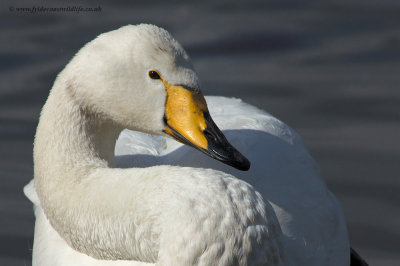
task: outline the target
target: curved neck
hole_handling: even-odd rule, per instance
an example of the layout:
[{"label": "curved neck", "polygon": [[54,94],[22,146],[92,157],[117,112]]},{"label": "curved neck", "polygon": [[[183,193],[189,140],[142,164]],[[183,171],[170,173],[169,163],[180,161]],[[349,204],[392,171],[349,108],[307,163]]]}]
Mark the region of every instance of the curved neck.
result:
[{"label": "curved neck", "polygon": [[[81,106],[69,87],[59,87],[55,86],[52,90],[48,99],[42,111],[40,120],[35,137],[34,156],[35,162],[35,173],[40,170],[40,164],[52,165],[53,170],[59,167],[63,168],[80,167],[84,164],[89,168],[104,167],[113,167],[114,163],[114,149],[116,140],[122,129],[111,121],[90,111],[89,108]],[[47,167],[46,170],[52,170]]]},{"label": "curved neck", "polygon": [[[140,259],[147,261],[156,258],[156,244],[153,250],[141,253],[133,240],[135,231],[130,224],[122,220],[129,218],[135,205],[119,207],[120,201],[115,200],[119,197],[129,202],[135,195],[135,191],[124,188],[123,184],[131,186],[135,180],[126,178],[127,173],[120,169],[112,169],[114,162],[114,149],[116,140],[122,128],[103,116],[95,113],[83,105],[68,86],[57,80],[42,111],[35,138],[34,149],[34,164],[35,186],[43,209],[50,223],[54,228],[68,244],[79,251],[100,259]],[[121,233],[131,239],[132,243],[123,242],[120,238]],[[135,176],[134,171],[139,169],[132,169],[130,175]],[[131,246],[131,250],[127,250],[127,246]],[[125,179],[124,184],[120,181]]]}]

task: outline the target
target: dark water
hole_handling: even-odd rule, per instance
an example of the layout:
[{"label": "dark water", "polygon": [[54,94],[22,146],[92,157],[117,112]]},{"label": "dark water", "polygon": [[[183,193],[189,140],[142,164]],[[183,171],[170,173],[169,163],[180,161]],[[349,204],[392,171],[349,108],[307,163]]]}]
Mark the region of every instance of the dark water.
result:
[{"label": "dark water", "polygon": [[[30,265],[34,219],[30,203],[23,197],[22,188],[32,177],[32,142],[40,110],[57,74],[80,47],[100,33],[128,24],[148,22],[165,27],[181,42],[191,56],[201,79],[204,93],[239,97],[270,112],[296,129],[304,139],[313,155],[320,165],[329,186],[341,202],[347,219],[352,244],[371,265],[400,265],[400,143],[398,139],[400,134],[400,2],[395,0],[355,1],[270,1],[203,1],[204,5],[162,1],[135,1],[135,5],[123,2],[83,1],[2,1],[0,8],[0,78],[0,253],[0,265]],[[39,12],[33,13],[17,12],[16,7],[100,7],[102,12]]]}]

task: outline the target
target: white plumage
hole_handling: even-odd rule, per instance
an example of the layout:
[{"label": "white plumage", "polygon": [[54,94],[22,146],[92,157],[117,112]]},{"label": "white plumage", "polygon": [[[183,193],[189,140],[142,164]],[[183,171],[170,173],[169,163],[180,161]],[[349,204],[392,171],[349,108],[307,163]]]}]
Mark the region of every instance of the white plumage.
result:
[{"label": "white plumage", "polygon": [[207,167],[229,173],[249,183],[262,194],[264,200],[272,206],[278,219],[284,235],[286,265],[349,265],[350,249],[345,221],[341,208],[334,196],[328,189],[320,175],[318,167],[307,151],[301,139],[295,131],[276,118],[265,112],[238,99],[212,96],[206,98],[211,115],[232,144],[240,150],[252,163],[250,170],[246,172],[240,172],[232,168],[201,154],[190,148],[167,138],[126,130],[122,132],[116,144],[117,163],[122,167],[129,167],[135,164],[144,167],[163,164],[196,167]]},{"label": "white plumage", "polygon": [[[35,140],[34,158],[35,164],[35,180],[25,187],[24,192],[34,204],[36,219],[33,258],[33,265],[152,265],[285,265],[349,265],[350,250],[345,223],[340,207],[321,179],[313,162],[296,133],[281,122],[266,113],[235,99],[216,97],[206,98],[211,115],[230,141],[253,163],[249,172],[240,172],[171,139],[137,132],[141,131],[159,135],[163,134],[166,92],[163,83],[147,78],[148,69],[157,69],[169,83],[198,87],[197,76],[184,50],[166,31],[151,25],[125,27],[102,35],[85,46],[59,75],[42,112]],[[114,168],[113,149],[119,133],[124,127],[137,131],[123,131],[116,145],[116,165],[130,169]]]}]

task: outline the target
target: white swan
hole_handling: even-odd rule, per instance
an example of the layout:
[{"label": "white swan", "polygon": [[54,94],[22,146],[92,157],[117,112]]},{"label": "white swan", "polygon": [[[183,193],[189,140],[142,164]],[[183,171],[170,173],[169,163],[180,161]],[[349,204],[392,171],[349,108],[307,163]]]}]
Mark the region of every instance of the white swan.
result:
[{"label": "white swan", "polygon": [[[144,134],[137,131],[161,135],[169,135],[204,152],[216,159],[241,169],[249,168],[247,160],[229,144],[208,115],[206,103],[200,93],[197,77],[186,54],[181,47],[165,30],[148,25],[126,26],[102,35],[82,48],[59,75],[42,112],[36,136],[34,149],[35,179],[23,189],[34,204],[36,217],[33,265],[148,265],[152,263],[165,265],[349,265],[350,251],[346,228],[340,207],[319,176],[312,160],[294,132],[278,120],[265,113],[238,100],[219,97],[206,98],[211,113],[231,141],[250,158],[252,166],[249,172],[240,172],[224,165],[170,139]],[[122,128],[134,129],[122,133],[116,146],[117,166],[136,167],[127,169],[113,168],[115,142]],[[265,203],[253,188],[233,175],[251,183],[264,197]],[[193,167],[206,167],[224,170],[220,171]]]},{"label": "white swan", "polygon": [[81,49],[59,75],[42,110],[34,145],[34,183],[26,188],[25,192],[35,204],[36,222],[33,258],[33,265],[140,265],[145,262],[160,265],[282,265],[283,253],[280,228],[271,206],[265,205],[261,197],[250,185],[228,174],[214,170],[198,168],[186,168],[164,165],[147,168],[137,168],[123,169],[113,168],[115,142],[121,130],[125,128],[156,134],[167,135],[186,143],[219,160],[242,169],[248,169],[249,161],[230,145],[209,116],[206,103],[200,91],[196,74],[185,51],[165,30],[150,25],[127,26],[101,35]]}]

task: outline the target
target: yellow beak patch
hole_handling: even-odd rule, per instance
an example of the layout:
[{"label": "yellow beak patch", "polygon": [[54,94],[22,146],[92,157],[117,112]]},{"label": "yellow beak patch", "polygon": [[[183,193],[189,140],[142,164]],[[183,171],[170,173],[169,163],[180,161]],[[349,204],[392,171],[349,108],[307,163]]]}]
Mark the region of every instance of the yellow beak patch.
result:
[{"label": "yellow beak patch", "polygon": [[204,149],[208,149],[208,143],[203,133],[204,129],[207,127],[204,116],[204,112],[208,112],[207,104],[201,92],[194,92],[186,89],[182,86],[171,85],[164,81],[163,82],[167,92],[167,97],[165,107],[165,114],[167,125],[165,128],[166,133],[176,137],[171,128],[197,147]]}]

